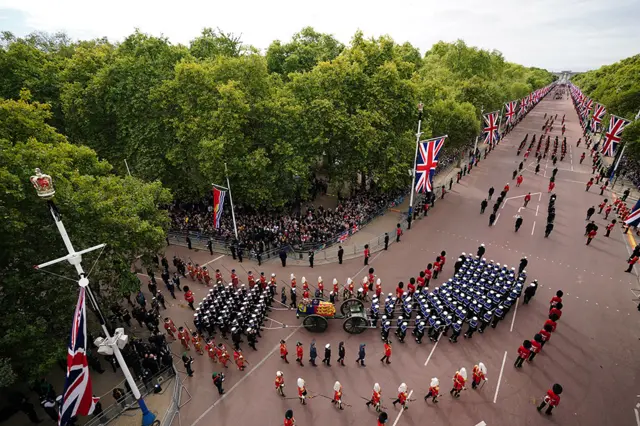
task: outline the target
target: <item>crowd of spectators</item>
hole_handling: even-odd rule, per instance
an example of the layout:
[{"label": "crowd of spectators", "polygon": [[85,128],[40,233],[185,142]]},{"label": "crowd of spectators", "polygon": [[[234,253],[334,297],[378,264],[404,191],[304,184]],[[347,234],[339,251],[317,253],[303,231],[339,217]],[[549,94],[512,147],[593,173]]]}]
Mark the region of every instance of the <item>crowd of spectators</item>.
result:
[{"label": "crowd of spectators", "polygon": [[[310,206],[290,212],[282,212],[274,213],[250,211],[236,205],[235,215],[237,224],[239,241],[248,251],[262,252],[289,245],[299,249],[315,248],[336,242],[345,232],[353,233],[389,208],[401,203],[408,191],[397,190],[384,193],[369,191],[359,193],[349,198],[339,198],[337,208],[326,208],[322,206]],[[231,213],[226,205],[219,229],[213,229],[212,212],[212,200],[210,197],[198,203],[175,203],[169,207],[172,231],[195,233],[205,237],[209,236],[228,245],[234,243],[234,231]],[[438,172],[445,169],[461,157],[468,147],[463,147],[455,150],[444,151],[440,154]],[[322,186],[312,192],[312,197],[326,192],[326,186]]]},{"label": "crowd of spectators", "polygon": [[636,188],[640,188],[640,162],[636,160],[631,159],[627,157],[623,157],[620,162],[619,168],[621,175],[625,177],[631,181]]}]

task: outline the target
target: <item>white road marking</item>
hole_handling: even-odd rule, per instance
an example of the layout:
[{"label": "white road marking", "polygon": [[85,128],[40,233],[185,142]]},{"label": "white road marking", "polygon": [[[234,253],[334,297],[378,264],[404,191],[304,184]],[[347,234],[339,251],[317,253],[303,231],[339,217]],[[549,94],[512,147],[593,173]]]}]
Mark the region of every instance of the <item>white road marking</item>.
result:
[{"label": "white road marking", "polygon": [[510,332],[512,332],[514,327],[515,320],[517,313],[518,306],[519,304],[517,298],[516,300],[516,304],[513,317],[512,320],[511,326],[510,328]]},{"label": "white road marking", "polygon": [[[197,424],[214,408],[220,403],[230,394],[245,380],[263,364],[274,354],[279,348],[279,344],[278,344],[259,362],[245,375],[219,398],[192,423],[191,426],[195,426]],[[302,328],[298,328],[283,339],[286,341],[290,339],[290,338]]]},{"label": "white road marking", "polygon": [[638,409],[634,408],[635,418],[638,426],[640,426],[640,415],[638,411]]},{"label": "white road marking", "polygon": [[203,264],[202,266],[205,266],[218,260],[224,257],[226,255],[221,255],[216,258],[210,261]]},{"label": "white road marking", "polygon": [[438,340],[432,348],[432,349],[427,359],[424,364],[425,368],[427,366],[442,336],[442,333],[439,334]]},{"label": "white road marking", "polygon": [[[394,423],[393,422],[393,426],[396,426],[398,423],[401,417],[405,410],[403,409],[402,408],[396,419]],[[411,390],[408,395],[407,400],[409,400],[413,392],[413,390]]]},{"label": "white road marking", "polygon": [[536,222],[534,221],[532,229],[532,231],[531,235],[535,234],[534,233]]},{"label": "white road marking", "polygon": [[495,393],[493,402],[496,403],[498,394],[500,387],[501,379],[502,377],[505,364],[507,355],[507,351],[505,351],[501,368],[498,381],[497,383],[497,387]]},{"label": "white road marking", "polygon": [[537,205],[536,208],[536,214],[534,215],[538,216],[539,205]]},{"label": "white road marking", "polygon": [[486,426],[486,423],[483,421],[480,422],[474,426]]},{"label": "white road marking", "polygon": [[496,225],[498,220],[500,216],[500,213],[498,213],[494,222],[494,226]]}]

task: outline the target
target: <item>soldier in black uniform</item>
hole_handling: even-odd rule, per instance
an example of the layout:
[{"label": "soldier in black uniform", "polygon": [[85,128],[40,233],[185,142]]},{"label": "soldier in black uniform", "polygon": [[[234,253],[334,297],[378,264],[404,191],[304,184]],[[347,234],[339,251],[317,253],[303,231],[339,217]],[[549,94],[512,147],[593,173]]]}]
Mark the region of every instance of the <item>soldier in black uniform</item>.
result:
[{"label": "soldier in black uniform", "polygon": [[537,290],[537,280],[535,280],[525,289],[524,293],[524,297],[523,304],[528,304],[532,297],[534,297]]},{"label": "soldier in black uniform", "polygon": [[474,318],[473,316],[469,322],[468,327],[468,328],[464,335],[464,338],[472,338],[472,336],[475,332],[477,330],[478,324],[478,318],[474,316]]},{"label": "soldier in black uniform", "polygon": [[477,252],[477,256],[478,258],[482,258],[483,257],[485,252],[486,252],[485,245],[486,244],[481,244],[478,248]]}]

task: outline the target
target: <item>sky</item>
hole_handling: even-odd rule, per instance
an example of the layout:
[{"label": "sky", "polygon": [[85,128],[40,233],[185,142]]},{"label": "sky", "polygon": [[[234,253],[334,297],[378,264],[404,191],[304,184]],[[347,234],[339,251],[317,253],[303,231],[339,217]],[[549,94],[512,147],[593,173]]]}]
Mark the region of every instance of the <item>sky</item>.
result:
[{"label": "sky", "polygon": [[189,44],[206,27],[219,28],[228,33],[240,34],[243,42],[265,50],[274,39],[285,41],[306,26],[311,26],[317,31],[331,34],[346,45],[357,30],[362,30],[367,37],[389,35],[398,43],[410,42],[424,53],[439,40],[451,42],[461,38],[469,45],[502,52],[507,61],[554,70],[586,71],[640,53],[640,4],[638,0],[420,0],[368,0],[325,0],[313,2],[287,0],[227,2],[196,0],[171,1],[159,0],[114,0],[97,2],[90,0],[0,0],[0,30],[23,36],[34,31],[56,32],[63,31],[76,40],[107,36],[111,41],[121,41],[136,29],[155,36],[163,35],[173,43]]}]

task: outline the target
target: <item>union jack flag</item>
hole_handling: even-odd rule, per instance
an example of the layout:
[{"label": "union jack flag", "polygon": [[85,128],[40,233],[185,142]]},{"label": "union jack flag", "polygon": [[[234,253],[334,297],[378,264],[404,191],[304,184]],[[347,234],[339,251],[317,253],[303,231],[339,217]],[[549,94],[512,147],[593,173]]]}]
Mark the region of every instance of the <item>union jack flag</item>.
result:
[{"label": "union jack flag", "polygon": [[527,99],[526,97],[522,99],[521,98],[520,105],[520,112],[524,113],[526,110],[527,103]]},{"label": "union jack flag", "polygon": [[515,116],[515,112],[517,105],[517,101],[512,101],[505,104],[505,110],[506,124],[510,124],[513,119],[514,114]]},{"label": "union jack flag", "polygon": [[633,208],[632,211],[629,215],[625,220],[624,223],[631,226],[637,226],[640,222],[640,199]]},{"label": "union jack flag", "polygon": [[74,315],[68,348],[66,381],[63,396],[63,400],[59,418],[59,426],[64,426],[68,424],[72,417],[80,415],[86,416],[92,413],[99,398],[93,397],[91,380],[89,375],[88,362],[86,351],[86,340],[87,336],[86,329],[85,287],[80,287],[80,293]]},{"label": "union jack flag", "polygon": [[598,128],[601,123],[602,119],[606,113],[606,109],[604,105],[598,104],[597,103],[591,120],[591,124],[590,127],[592,132],[597,132]]},{"label": "union jack flag", "polygon": [[491,113],[486,114],[483,116],[485,124],[483,131],[484,135],[484,142],[488,144],[498,140],[498,120],[499,110]]},{"label": "union jack flag", "polygon": [[438,162],[439,153],[444,144],[446,136],[438,138],[419,142],[418,156],[416,161],[415,178],[415,191],[419,193],[428,192],[432,192],[432,181]]},{"label": "union jack flag", "polygon": [[338,243],[342,243],[348,239],[349,235],[349,231],[345,231],[341,234],[340,234],[337,240]]},{"label": "union jack flag", "polygon": [[621,139],[621,134],[624,129],[631,121],[612,115],[610,117],[610,123],[608,131],[605,134],[605,139],[603,143],[602,154],[610,156],[614,156],[617,145]]}]

